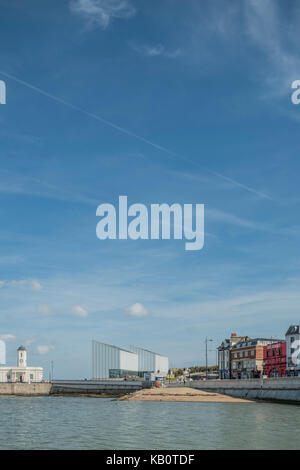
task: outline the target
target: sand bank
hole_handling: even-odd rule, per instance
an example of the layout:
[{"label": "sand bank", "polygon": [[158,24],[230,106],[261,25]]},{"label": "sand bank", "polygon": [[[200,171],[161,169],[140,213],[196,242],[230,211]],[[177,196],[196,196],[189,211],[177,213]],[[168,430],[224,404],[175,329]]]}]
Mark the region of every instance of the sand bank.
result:
[{"label": "sand bank", "polygon": [[119,398],[118,400],[135,401],[165,401],[188,402],[216,402],[239,403],[254,403],[249,400],[242,399],[216,393],[197,390],[187,387],[178,388],[170,387],[165,388],[161,388],[145,389]]}]

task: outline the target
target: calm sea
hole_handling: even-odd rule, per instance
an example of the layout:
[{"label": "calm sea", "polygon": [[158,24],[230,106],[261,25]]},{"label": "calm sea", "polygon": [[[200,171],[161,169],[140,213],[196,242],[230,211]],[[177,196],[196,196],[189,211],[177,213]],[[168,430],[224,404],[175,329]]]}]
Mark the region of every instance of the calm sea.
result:
[{"label": "calm sea", "polygon": [[261,403],[189,403],[155,402],[130,402],[99,398],[40,397],[0,397],[0,449],[7,449],[300,449],[300,406]]}]

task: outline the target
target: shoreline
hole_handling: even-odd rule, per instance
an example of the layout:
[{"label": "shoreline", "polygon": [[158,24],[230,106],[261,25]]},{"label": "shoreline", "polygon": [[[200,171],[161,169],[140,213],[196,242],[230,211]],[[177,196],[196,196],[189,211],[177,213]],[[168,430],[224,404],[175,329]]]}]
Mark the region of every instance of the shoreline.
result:
[{"label": "shoreline", "polygon": [[173,387],[171,388],[165,387],[167,388],[160,388],[144,389],[115,399],[118,401],[145,401],[168,402],[184,402],[229,403],[256,403],[252,400],[238,398],[214,392],[210,392],[188,388],[177,388]]}]

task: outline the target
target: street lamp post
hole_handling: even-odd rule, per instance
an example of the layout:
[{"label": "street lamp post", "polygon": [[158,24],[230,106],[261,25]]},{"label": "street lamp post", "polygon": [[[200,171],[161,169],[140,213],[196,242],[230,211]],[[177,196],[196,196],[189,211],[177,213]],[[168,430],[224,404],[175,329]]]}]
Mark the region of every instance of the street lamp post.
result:
[{"label": "street lamp post", "polygon": [[209,340],[206,336],[205,342],[206,346],[206,381],[208,378],[208,352],[207,347],[208,341],[212,342],[214,340],[210,339]]}]

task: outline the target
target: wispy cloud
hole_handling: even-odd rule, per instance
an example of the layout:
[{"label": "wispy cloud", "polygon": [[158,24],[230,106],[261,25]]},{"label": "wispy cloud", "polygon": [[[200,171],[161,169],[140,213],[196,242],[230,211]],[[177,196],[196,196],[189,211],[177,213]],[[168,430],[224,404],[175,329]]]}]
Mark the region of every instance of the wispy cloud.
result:
[{"label": "wispy cloud", "polygon": [[[255,78],[264,84],[264,96],[284,96],[289,92],[292,81],[299,78],[300,62],[298,50],[298,28],[300,12],[297,2],[289,2],[289,7],[283,2],[279,0],[242,0],[238,2],[229,1],[220,2],[226,7],[221,9],[213,2],[209,2],[205,17],[210,21],[203,20],[203,12],[201,7],[195,16],[201,26],[200,31],[208,30],[226,41],[245,42],[258,50],[257,59],[265,62],[260,67],[255,69]],[[199,40],[199,30],[195,26],[192,30],[194,41]],[[203,39],[205,45],[211,36],[209,35]]]},{"label": "wispy cloud", "polygon": [[84,318],[88,316],[88,311],[79,305],[75,305],[71,310],[71,314],[75,316],[82,317]]},{"label": "wispy cloud", "polygon": [[38,345],[36,349],[38,354],[40,355],[44,355],[48,353],[52,350],[54,349],[54,347],[50,345]]},{"label": "wispy cloud", "polygon": [[16,336],[11,334],[1,334],[0,336],[0,340],[5,341],[14,341],[16,340]]},{"label": "wispy cloud", "polygon": [[278,0],[251,0],[244,3],[245,7],[246,30],[251,41],[264,53],[267,58],[266,66],[271,66],[276,73],[269,73],[264,77],[266,81],[270,91],[278,95],[286,94],[290,89],[291,82],[295,79],[299,78],[300,62],[298,51],[298,33],[299,11],[296,6],[291,3],[290,7],[294,11],[289,14],[289,27],[285,28],[284,22],[281,9],[285,7],[282,2],[278,2]]},{"label": "wispy cloud", "polygon": [[51,306],[46,304],[43,304],[38,306],[38,313],[44,316],[47,316],[55,314],[55,312]]},{"label": "wispy cloud", "polygon": [[98,201],[83,195],[78,192],[77,188],[71,189],[73,188],[68,189],[64,187],[60,187],[39,178],[31,176],[26,176],[18,174],[2,169],[0,172],[0,193],[26,195],[52,199],[62,201],[77,202],[85,204],[94,205],[98,204]]},{"label": "wispy cloud", "polygon": [[131,41],[130,46],[135,52],[148,57],[154,57],[161,56],[172,59],[177,57],[181,55],[182,52],[180,48],[179,48],[172,50],[168,50],[164,45],[160,44],[153,45],[141,44],[140,45],[132,42]]},{"label": "wispy cloud", "polygon": [[0,289],[6,287],[15,287],[26,288],[35,291],[39,291],[43,288],[42,287],[41,283],[37,280],[33,279],[34,280],[28,280],[24,279],[26,280],[0,280]]},{"label": "wispy cloud", "polygon": [[38,306],[38,313],[43,316],[62,315],[62,314],[69,315],[67,314],[72,315],[78,317],[84,318],[88,317],[88,312],[86,309],[79,305],[74,306],[69,309],[62,309],[61,312],[65,313],[60,313],[60,312],[57,308],[55,308],[48,304],[43,304]]},{"label": "wispy cloud", "polygon": [[108,26],[112,19],[124,19],[132,17],[136,11],[130,1],[126,0],[71,0],[70,5],[71,12],[81,15],[84,19],[88,28],[99,26],[104,29]]}]

